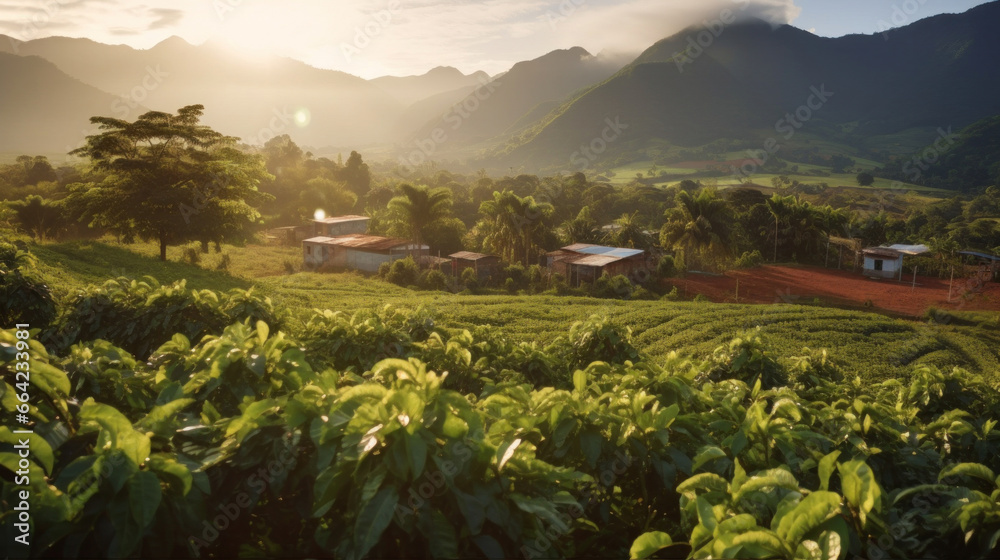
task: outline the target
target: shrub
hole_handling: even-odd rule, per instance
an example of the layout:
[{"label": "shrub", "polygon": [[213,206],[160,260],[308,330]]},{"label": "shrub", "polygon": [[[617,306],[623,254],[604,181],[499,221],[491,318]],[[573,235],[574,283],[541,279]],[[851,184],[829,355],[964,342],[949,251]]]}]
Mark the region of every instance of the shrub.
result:
[{"label": "shrub", "polygon": [[386,280],[394,284],[405,287],[417,284],[420,275],[420,271],[419,267],[411,256],[406,257],[392,262],[385,277]]},{"label": "shrub", "polygon": [[631,281],[625,275],[617,275],[613,277],[605,272],[595,283],[592,289],[592,294],[596,297],[608,299],[621,299],[626,300],[631,298],[635,287]]},{"label": "shrub", "polygon": [[708,297],[703,294],[697,294],[693,299],[694,302],[699,303],[711,303],[711,301]]},{"label": "shrub", "polygon": [[0,242],[0,310],[0,325],[11,326],[17,323],[27,323],[33,328],[47,328],[56,317],[56,308],[55,301],[48,286],[44,283],[44,279],[35,271],[33,257],[27,252],[10,243]]},{"label": "shrub", "polygon": [[668,301],[677,301],[679,298],[679,294],[677,286],[673,286],[670,292],[669,292],[660,299]]},{"label": "shrub", "polygon": [[662,278],[671,278],[677,275],[678,271],[674,257],[670,255],[664,255],[659,261],[657,265],[657,274]]},{"label": "shrub", "polygon": [[201,262],[201,256],[200,252],[197,248],[189,247],[184,249],[183,254],[184,261],[191,265],[196,266]]},{"label": "shrub", "polygon": [[470,268],[467,268],[462,271],[461,277],[461,281],[467,290],[474,292],[480,287],[478,275],[474,269]]},{"label": "shrub", "polygon": [[[291,259],[285,259],[283,263],[284,268],[287,274],[294,274],[298,270],[299,264],[295,261]],[[381,274],[382,270],[380,265],[379,273]],[[387,265],[389,263],[383,263],[383,265]]]},{"label": "shrub", "polygon": [[228,271],[231,264],[231,258],[229,254],[222,254],[219,262],[216,268],[221,271]]},{"label": "shrub", "polygon": [[758,249],[751,252],[744,252],[742,256],[737,259],[734,264],[735,268],[744,269],[756,268],[762,266],[764,262],[762,255]]},{"label": "shrub", "polygon": [[423,289],[437,291],[447,291],[449,288],[448,278],[442,271],[434,269],[426,271],[420,276],[419,286]]}]

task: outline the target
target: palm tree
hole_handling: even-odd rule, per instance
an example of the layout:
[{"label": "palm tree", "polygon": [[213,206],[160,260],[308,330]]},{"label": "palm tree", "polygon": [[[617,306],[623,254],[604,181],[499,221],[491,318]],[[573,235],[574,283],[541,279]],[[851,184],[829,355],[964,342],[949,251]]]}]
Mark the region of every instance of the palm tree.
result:
[{"label": "palm tree", "polygon": [[768,210],[775,219],[774,239],[775,239],[773,262],[777,262],[777,257],[780,234],[780,227],[782,223],[787,224],[793,212],[793,207],[796,201],[795,196],[781,196],[775,193],[766,203]]},{"label": "palm tree", "polygon": [[453,203],[452,194],[449,189],[442,187],[432,189],[422,185],[415,186],[408,184],[403,184],[399,186],[400,195],[392,199],[387,205],[390,212],[390,233],[407,235],[418,244],[422,244],[427,232],[427,228],[449,217]]},{"label": "palm tree", "polygon": [[502,192],[494,192],[492,200],[484,201],[480,206],[481,219],[478,226],[484,233],[484,246],[489,250],[500,255],[504,260],[511,263],[522,262],[526,264],[531,263],[531,254],[540,251],[539,243],[547,228],[545,220],[551,216],[554,210],[553,205],[546,203],[537,203],[532,196],[520,197],[510,191],[506,190]]},{"label": "palm tree", "polygon": [[646,231],[644,226],[638,221],[638,211],[631,214],[624,214],[614,222],[615,228],[606,235],[606,242],[617,247],[625,247],[639,249],[647,249],[652,246],[652,241]]},{"label": "palm tree", "polygon": [[598,240],[600,236],[600,230],[597,224],[596,220],[594,220],[589,206],[584,206],[573,220],[568,220],[562,224],[561,228],[563,241],[569,245],[579,243],[592,243]]},{"label": "palm tree", "polygon": [[661,231],[661,242],[664,247],[669,247],[697,255],[705,255],[720,256],[728,252],[732,232],[733,214],[726,201],[718,197],[712,189],[702,189],[693,195],[686,191],[679,192],[677,196],[678,207],[668,213],[668,221]]}]

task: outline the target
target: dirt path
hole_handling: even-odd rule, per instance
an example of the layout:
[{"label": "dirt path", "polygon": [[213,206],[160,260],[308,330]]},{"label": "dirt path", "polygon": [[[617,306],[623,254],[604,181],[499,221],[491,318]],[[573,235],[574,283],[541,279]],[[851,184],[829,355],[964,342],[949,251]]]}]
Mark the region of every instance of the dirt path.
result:
[{"label": "dirt path", "polygon": [[965,280],[956,279],[952,302],[948,303],[949,281],[918,275],[916,287],[912,287],[913,276],[904,274],[904,281],[868,279],[859,273],[813,267],[765,266],[758,269],[731,271],[722,276],[689,274],[684,278],[671,281],[687,299],[701,293],[715,302],[736,302],[737,279],[739,283],[739,303],[806,303],[818,298],[823,304],[859,308],[871,307],[907,316],[922,316],[929,307],[955,310],[978,311],[1000,311],[1000,283],[989,283],[982,292],[963,298],[957,296]]}]

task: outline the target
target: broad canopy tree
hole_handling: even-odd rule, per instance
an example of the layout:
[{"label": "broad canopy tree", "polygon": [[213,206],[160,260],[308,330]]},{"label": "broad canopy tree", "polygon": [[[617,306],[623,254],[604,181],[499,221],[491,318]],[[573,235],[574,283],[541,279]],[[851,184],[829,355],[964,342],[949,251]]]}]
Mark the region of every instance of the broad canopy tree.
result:
[{"label": "broad canopy tree", "polygon": [[91,118],[92,123],[99,125],[101,132],[88,137],[85,145],[70,154],[89,157],[96,171],[104,175],[101,181],[71,186],[70,205],[94,227],[101,227],[128,238],[156,239],[159,243],[161,260],[166,260],[167,245],[199,240],[206,249],[209,242],[240,241],[248,236],[261,217],[257,207],[272,198],[256,189],[260,182],[271,178],[260,155],[243,153],[236,147],[238,139],[222,135],[199,122],[204,110],[202,104],[182,107],[176,115],[154,111],[143,114],[134,122],[100,116]]}]

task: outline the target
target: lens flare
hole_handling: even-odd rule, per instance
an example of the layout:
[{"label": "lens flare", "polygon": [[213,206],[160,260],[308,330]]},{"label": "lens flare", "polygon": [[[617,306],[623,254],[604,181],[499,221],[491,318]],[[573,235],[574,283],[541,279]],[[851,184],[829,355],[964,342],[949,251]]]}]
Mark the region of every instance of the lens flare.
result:
[{"label": "lens flare", "polygon": [[295,124],[301,128],[308,126],[311,121],[311,112],[307,109],[303,108],[295,111],[294,118]]},{"label": "lens flare", "polygon": [[326,218],[326,212],[322,209],[317,209],[314,214],[315,221],[316,220],[322,220]]}]

